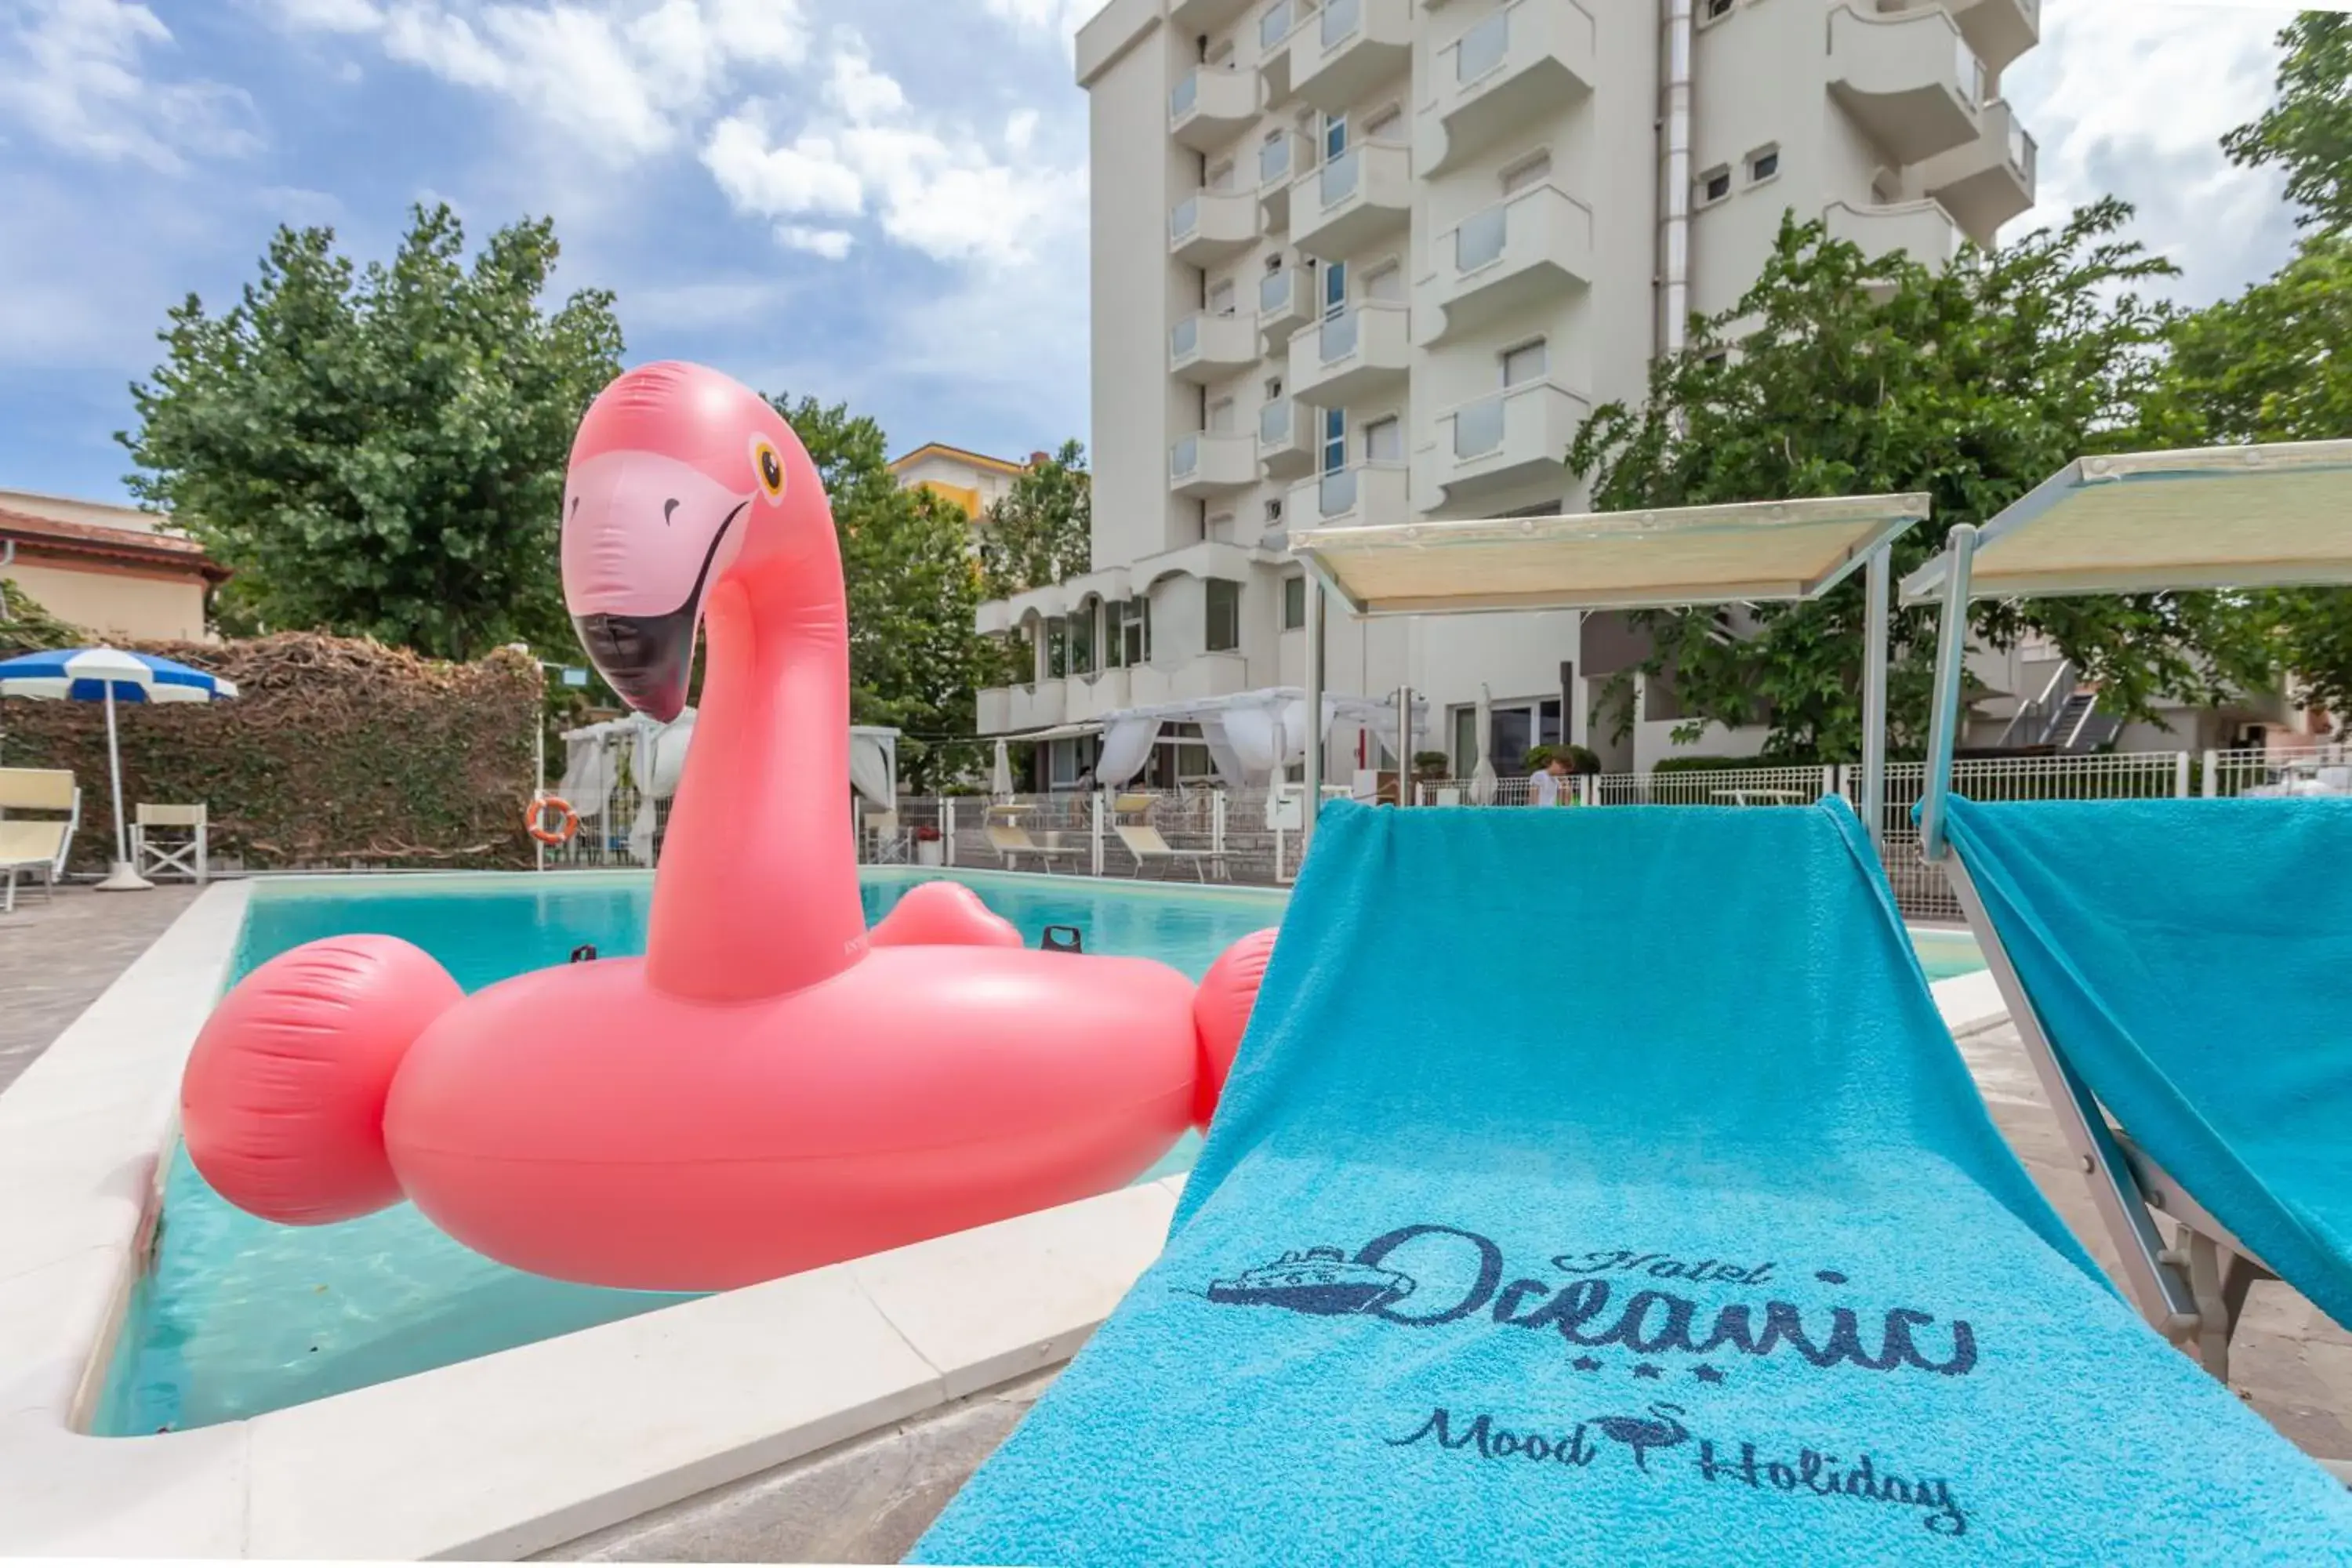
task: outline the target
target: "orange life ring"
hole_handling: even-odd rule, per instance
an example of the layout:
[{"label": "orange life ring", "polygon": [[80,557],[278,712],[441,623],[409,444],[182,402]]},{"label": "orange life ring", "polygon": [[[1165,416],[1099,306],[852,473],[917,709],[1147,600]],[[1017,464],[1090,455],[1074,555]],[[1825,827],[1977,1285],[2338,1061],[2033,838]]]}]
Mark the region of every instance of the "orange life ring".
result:
[{"label": "orange life ring", "polygon": [[[537,797],[526,811],[526,830],[532,838],[544,845],[559,846],[570,841],[579,827],[578,813],[562,797],[550,795]],[[545,814],[551,807],[560,814],[559,825],[551,829],[545,825]]]}]

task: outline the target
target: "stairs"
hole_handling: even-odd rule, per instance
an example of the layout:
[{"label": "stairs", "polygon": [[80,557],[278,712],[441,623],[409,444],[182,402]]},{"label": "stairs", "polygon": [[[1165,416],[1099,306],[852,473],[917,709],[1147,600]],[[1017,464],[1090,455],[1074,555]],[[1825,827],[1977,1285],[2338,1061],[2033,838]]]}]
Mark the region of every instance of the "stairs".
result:
[{"label": "stairs", "polygon": [[2001,750],[2045,750],[2062,754],[2088,754],[2113,741],[2122,729],[2121,721],[2097,711],[2098,688],[2075,682],[2072,662],[2061,663],[2038,698],[2021,704],[1995,744]]}]

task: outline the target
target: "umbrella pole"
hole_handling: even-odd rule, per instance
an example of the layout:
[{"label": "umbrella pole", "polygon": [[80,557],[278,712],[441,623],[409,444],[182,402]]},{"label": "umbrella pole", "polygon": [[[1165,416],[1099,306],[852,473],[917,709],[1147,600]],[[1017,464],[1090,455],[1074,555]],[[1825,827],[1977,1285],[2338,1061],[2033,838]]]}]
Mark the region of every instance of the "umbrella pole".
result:
[{"label": "umbrella pole", "polygon": [[117,855],[106,879],[98,885],[98,890],[137,890],[150,889],[153,885],[140,876],[130,861],[122,795],[113,685],[110,679],[106,685],[105,708]]}]

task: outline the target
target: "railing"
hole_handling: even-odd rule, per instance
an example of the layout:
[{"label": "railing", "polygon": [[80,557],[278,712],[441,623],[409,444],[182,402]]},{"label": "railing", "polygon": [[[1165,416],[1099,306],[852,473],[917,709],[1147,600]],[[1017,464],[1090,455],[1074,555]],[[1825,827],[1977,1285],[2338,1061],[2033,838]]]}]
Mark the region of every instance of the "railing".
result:
[{"label": "railing", "polygon": [[1170,219],[1170,236],[1171,243],[1180,242],[1196,232],[1199,226],[1200,199],[1196,195],[1187,197],[1171,209]]},{"label": "railing", "polygon": [[1192,477],[1199,469],[1199,439],[1197,436],[1187,436],[1171,446],[1170,464],[1171,479],[1180,480]]},{"label": "railing", "polygon": [[1200,69],[1196,67],[1182,77],[1171,90],[1169,104],[1171,123],[1181,121],[1192,111],[1197,103]]},{"label": "railing", "polygon": [[1259,183],[1261,186],[1287,180],[1292,171],[1294,136],[1285,133],[1261,145],[1258,157]]},{"label": "railing", "polygon": [[1318,197],[1321,207],[1327,210],[1354,196],[1360,187],[1362,164],[1360,148],[1351,148],[1323,163],[1318,174]]},{"label": "railing", "polygon": [[1324,365],[1332,364],[1355,353],[1359,347],[1360,336],[1359,311],[1349,310],[1325,319],[1319,325],[1318,342],[1319,363]]},{"label": "railing", "polygon": [[1973,110],[1982,106],[1984,97],[1985,69],[1979,58],[1962,37],[1955,39],[1957,75],[1957,83],[1968,105]]},{"label": "railing", "polygon": [[1192,355],[1199,347],[1201,329],[1201,317],[1194,315],[1183,319],[1171,327],[1170,342],[1171,361],[1181,361]]},{"label": "railing", "polygon": [[2009,163],[2031,184],[2034,180],[2037,148],[2035,141],[2016,119],[2012,110],[2008,123],[2007,135],[2007,154]]},{"label": "railing", "polygon": [[2260,797],[2352,794],[2352,744],[2325,743],[2290,750],[2247,749],[2209,750],[2202,754],[2200,769],[2200,793],[2208,798]]},{"label": "railing", "polygon": [[1507,240],[1509,203],[1504,202],[1483,210],[1462,222],[1454,233],[1455,268],[1458,274],[1465,274],[1488,265],[1502,257]]},{"label": "railing", "polygon": [[1327,0],[1320,16],[1320,42],[1325,52],[1331,50],[1360,31],[1361,26],[1361,0]]},{"label": "railing", "polygon": [[1292,401],[1286,397],[1280,397],[1261,405],[1258,417],[1258,441],[1265,446],[1280,446],[1290,442],[1293,425]]},{"label": "railing", "polygon": [[1302,268],[1286,268],[1262,276],[1259,287],[1259,310],[1261,315],[1277,317],[1291,313],[1296,289],[1299,280],[1307,275]]},{"label": "railing", "polygon": [[1318,503],[1319,515],[1327,518],[1345,513],[1355,509],[1358,497],[1358,468],[1343,468],[1325,472],[1318,480]]},{"label": "railing", "polygon": [[1259,18],[1258,36],[1262,53],[1270,53],[1283,44],[1293,30],[1295,19],[1292,0],[1277,0],[1276,4],[1267,9]]},{"label": "railing", "polygon": [[1504,445],[1506,393],[1498,393],[1457,409],[1454,416],[1454,454],[1457,460],[1465,460],[1497,452]]},{"label": "railing", "polygon": [[1455,79],[1457,85],[1472,82],[1502,64],[1508,49],[1510,10],[1505,7],[1465,33],[1455,46]]}]

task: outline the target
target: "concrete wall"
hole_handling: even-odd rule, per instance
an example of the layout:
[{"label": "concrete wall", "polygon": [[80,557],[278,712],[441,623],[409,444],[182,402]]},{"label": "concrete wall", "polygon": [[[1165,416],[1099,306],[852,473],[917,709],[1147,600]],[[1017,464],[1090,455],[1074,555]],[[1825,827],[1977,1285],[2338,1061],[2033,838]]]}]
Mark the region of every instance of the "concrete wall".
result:
[{"label": "concrete wall", "polygon": [[200,639],[205,636],[204,587],[200,580],[184,576],[32,560],[30,549],[21,546],[18,557],[2,574],[59,618],[98,633],[130,639]]}]

